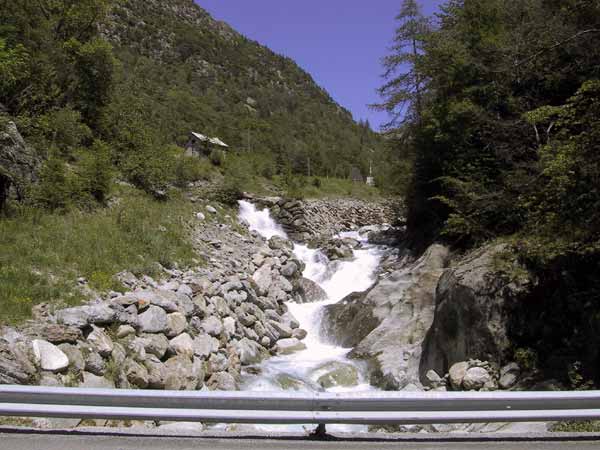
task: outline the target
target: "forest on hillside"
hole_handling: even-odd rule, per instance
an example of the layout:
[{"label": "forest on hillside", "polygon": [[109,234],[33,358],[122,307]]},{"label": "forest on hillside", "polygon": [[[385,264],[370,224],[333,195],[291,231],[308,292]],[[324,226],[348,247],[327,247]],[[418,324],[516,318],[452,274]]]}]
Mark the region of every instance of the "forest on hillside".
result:
[{"label": "forest on hillside", "polygon": [[[33,205],[49,210],[93,207],[105,201],[115,178],[125,180],[147,192],[159,196],[171,189],[208,176],[216,164],[237,190],[244,188],[244,179],[254,175],[268,179],[278,175],[293,184],[295,177],[317,176],[346,178],[354,166],[366,173],[371,159],[381,166],[381,178],[389,177],[387,144],[367,123],[358,123],[289,58],[277,55],[214,19],[191,0],[102,0],[66,1],[0,0],[0,127],[12,120],[41,161],[38,182],[26,194]],[[182,148],[192,130],[221,138],[230,145],[233,155],[226,163],[216,154],[212,166],[182,157]]]},{"label": "forest on hillside", "polygon": [[408,229],[413,247],[420,250],[435,240],[445,241],[461,252],[491,241],[506,241],[535,275],[538,281],[528,300],[530,335],[521,336],[523,344],[533,347],[544,360],[561,360],[561,354],[577,354],[587,362],[586,371],[600,373],[598,346],[600,342],[600,224],[600,1],[588,0],[448,0],[434,17],[423,17],[415,0],[404,0],[399,15],[393,50],[384,61],[386,84],[380,88],[383,109],[391,113],[390,126],[405,138],[395,150],[412,161],[412,178],[407,193]]}]

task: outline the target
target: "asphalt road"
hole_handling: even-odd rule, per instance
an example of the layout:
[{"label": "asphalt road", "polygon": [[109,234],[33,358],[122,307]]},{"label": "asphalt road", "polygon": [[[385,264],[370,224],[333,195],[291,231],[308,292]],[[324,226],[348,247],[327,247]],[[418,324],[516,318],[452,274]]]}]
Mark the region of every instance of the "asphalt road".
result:
[{"label": "asphalt road", "polygon": [[510,441],[498,441],[491,439],[466,439],[450,437],[433,440],[418,438],[404,438],[384,440],[368,439],[356,439],[325,441],[318,441],[302,438],[259,439],[259,438],[190,437],[130,435],[84,434],[14,433],[0,433],[0,449],[13,450],[185,450],[312,450],[318,449],[329,450],[455,450],[539,450],[546,449],[577,450],[600,449],[600,440],[592,441],[586,439],[564,440],[549,439],[541,440],[518,439]]}]

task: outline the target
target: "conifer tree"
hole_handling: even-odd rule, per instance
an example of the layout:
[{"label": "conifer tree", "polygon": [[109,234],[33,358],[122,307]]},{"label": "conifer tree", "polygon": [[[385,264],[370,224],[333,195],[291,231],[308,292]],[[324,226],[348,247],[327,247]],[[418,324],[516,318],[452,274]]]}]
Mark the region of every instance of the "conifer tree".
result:
[{"label": "conifer tree", "polygon": [[424,40],[430,29],[429,21],[422,14],[416,0],[403,0],[400,12],[396,17],[398,24],[391,49],[391,54],[383,58],[382,63],[384,70],[383,77],[386,81],[384,85],[377,90],[383,101],[374,106],[378,109],[386,111],[390,114],[391,119],[384,128],[395,128],[410,118],[414,118],[416,122],[420,122],[423,106],[423,95],[426,79],[419,73],[418,63],[423,51]]}]

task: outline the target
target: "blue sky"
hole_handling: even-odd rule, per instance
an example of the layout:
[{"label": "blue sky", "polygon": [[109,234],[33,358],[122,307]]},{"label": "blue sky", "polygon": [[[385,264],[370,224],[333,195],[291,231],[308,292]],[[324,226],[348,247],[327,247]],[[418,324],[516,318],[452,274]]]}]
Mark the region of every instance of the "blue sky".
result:
[{"label": "blue sky", "polygon": [[[375,89],[382,84],[380,60],[385,55],[392,40],[395,26],[394,18],[399,10],[402,0],[199,0],[196,2],[218,20],[225,21],[242,34],[267,46],[276,52],[290,57],[313,76],[316,82],[327,90],[336,101],[351,111],[356,119],[368,119],[374,129],[387,121],[387,114],[370,110],[367,105],[379,101]],[[442,0],[418,0],[424,12],[429,15],[436,10]]]}]

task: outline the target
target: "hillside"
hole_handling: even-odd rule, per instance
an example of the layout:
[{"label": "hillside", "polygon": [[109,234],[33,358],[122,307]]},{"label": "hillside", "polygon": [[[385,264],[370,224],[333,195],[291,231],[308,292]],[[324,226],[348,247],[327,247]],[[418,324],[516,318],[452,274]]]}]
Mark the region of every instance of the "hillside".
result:
[{"label": "hillside", "polygon": [[264,172],[276,172],[288,164],[294,172],[306,173],[309,157],[312,174],[347,176],[352,165],[366,166],[365,147],[378,145],[375,134],[355,123],[349,112],[341,107],[301,69],[290,59],[275,54],[267,48],[242,36],[226,24],[215,20],[206,12],[190,0],[150,1],[129,0],[113,5],[102,33],[115,47],[115,52],[122,65],[113,107],[124,111],[130,106],[142,114],[146,123],[156,129],[170,142],[184,143],[191,128],[220,137],[236,150],[267,155],[273,160],[263,163]]}]

